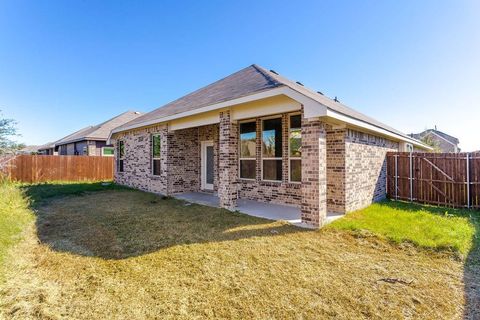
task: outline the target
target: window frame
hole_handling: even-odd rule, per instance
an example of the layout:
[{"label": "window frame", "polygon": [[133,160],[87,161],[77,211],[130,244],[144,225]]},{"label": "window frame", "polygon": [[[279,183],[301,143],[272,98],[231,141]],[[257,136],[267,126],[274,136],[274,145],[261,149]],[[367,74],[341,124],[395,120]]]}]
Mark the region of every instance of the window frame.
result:
[{"label": "window frame", "polygon": [[[298,160],[302,161],[302,157],[292,157],[290,151],[290,141],[291,125],[291,121],[290,121],[292,116],[300,115],[301,118],[301,112],[296,112],[288,114],[288,182],[290,183],[297,184],[301,184],[302,182],[300,178],[300,181],[292,181],[291,178],[291,160]],[[300,124],[300,126],[300,131],[302,128]],[[301,139],[303,138],[302,136]]]},{"label": "window frame", "polygon": [[[253,119],[249,119],[238,121],[238,179],[239,179],[247,181],[256,181],[257,179],[257,143],[258,135],[257,120],[258,119],[254,118]],[[255,156],[252,158],[241,157],[241,128],[240,128],[242,123],[249,123],[251,122],[255,123]],[[255,178],[245,178],[241,177],[241,161],[244,160],[251,160],[255,161]]]},{"label": "window frame", "polygon": [[[124,173],[125,171],[124,163],[125,157],[125,152],[126,154],[125,147],[125,141],[123,140],[118,140],[117,149],[117,172],[120,173]],[[123,155],[121,154],[120,149],[120,144],[123,144]],[[120,161],[122,161],[122,166],[120,166]],[[122,170],[120,170],[120,167],[123,167]]]},{"label": "window frame", "polygon": [[[162,175],[161,172],[161,149],[162,151],[161,142],[161,134],[159,133],[152,133],[151,136],[150,156],[151,160],[151,175],[157,177],[161,176]],[[154,139],[155,137],[159,137],[160,141],[160,155],[157,157],[154,156]],[[156,160],[160,161],[160,172],[159,174],[155,174],[154,171],[154,161]]]},{"label": "window frame", "polygon": [[[107,157],[114,157],[115,153],[115,149],[116,148],[112,147],[103,146],[101,149],[101,155]],[[112,149],[113,149],[113,153],[110,155],[106,155],[104,154],[104,150],[105,148]]]},{"label": "window frame", "polygon": [[[282,183],[283,181],[283,152],[284,148],[283,133],[283,114],[272,115],[274,116],[261,117],[260,119],[261,123],[260,138],[260,163],[261,169],[260,180],[265,182],[278,183]],[[264,120],[269,120],[272,119],[280,119],[282,127],[281,138],[282,136],[282,151],[281,149],[282,156],[280,157],[264,157],[263,154],[263,138],[264,124]],[[264,160],[280,160],[282,169],[281,168],[282,174],[282,176],[280,180],[276,180],[264,179],[263,172],[264,174],[263,166],[264,168]]]}]

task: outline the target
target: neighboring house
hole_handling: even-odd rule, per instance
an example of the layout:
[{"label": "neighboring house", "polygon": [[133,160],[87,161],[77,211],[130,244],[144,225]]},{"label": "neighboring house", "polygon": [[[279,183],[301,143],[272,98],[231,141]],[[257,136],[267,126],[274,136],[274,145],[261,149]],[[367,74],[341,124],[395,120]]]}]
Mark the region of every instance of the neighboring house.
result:
[{"label": "neighboring house", "polygon": [[29,145],[31,146],[27,146],[17,151],[17,154],[27,154],[25,155],[37,154],[39,149],[39,146],[33,145]]},{"label": "neighboring house", "polygon": [[435,129],[428,129],[420,133],[416,134],[410,134],[410,136],[416,139],[424,141],[427,139],[435,143],[440,152],[448,153],[446,152],[452,152],[456,153],[462,151],[459,147],[459,139],[442,132],[436,129],[436,126]]},{"label": "neighboring house", "polygon": [[218,196],[220,207],[234,210],[239,198],[271,203],[292,205],[301,208],[301,220],[317,227],[325,223],[327,213],[343,213],[362,208],[386,196],[386,152],[415,148],[427,151],[429,147],[406,135],[321,94],[256,65],[252,65],[233,74],[144,115],[112,131],[110,140],[116,147],[116,165],[115,179],[117,183],[152,192],[166,194],[201,191],[215,192]]},{"label": "neighboring house", "polygon": [[50,142],[48,143],[43,145],[38,148],[38,154],[43,155],[57,155],[58,153],[55,149],[55,142]]},{"label": "neighboring house", "polygon": [[76,155],[99,156],[113,156],[114,153],[113,146],[106,143],[111,130],[141,116],[141,113],[134,111],[127,111],[98,125],[86,127],[59,140],[54,143],[54,152],[58,152],[59,155]]}]

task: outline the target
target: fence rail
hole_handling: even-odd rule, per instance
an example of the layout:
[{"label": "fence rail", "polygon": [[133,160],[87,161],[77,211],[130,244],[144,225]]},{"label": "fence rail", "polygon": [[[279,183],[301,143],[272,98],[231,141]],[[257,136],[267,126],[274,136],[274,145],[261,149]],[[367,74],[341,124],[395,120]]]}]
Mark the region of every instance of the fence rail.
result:
[{"label": "fence rail", "polygon": [[390,152],[387,155],[387,195],[393,199],[404,200],[422,203],[453,207],[480,208],[480,153],[424,153]]},{"label": "fence rail", "polygon": [[28,155],[20,155],[10,158],[4,158],[0,163],[0,171],[10,177],[12,180],[31,183],[59,180],[64,181],[110,180],[113,180],[114,161],[113,157],[81,156]]}]

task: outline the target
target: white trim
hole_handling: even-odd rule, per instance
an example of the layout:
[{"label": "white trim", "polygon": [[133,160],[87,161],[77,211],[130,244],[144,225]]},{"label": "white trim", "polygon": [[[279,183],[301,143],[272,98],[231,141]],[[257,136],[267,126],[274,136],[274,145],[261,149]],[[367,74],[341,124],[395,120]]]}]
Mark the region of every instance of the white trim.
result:
[{"label": "white trim", "polygon": [[148,120],[122,128],[117,128],[112,130],[110,136],[115,133],[126,131],[137,128],[165,122],[197,114],[220,109],[230,107],[236,105],[271,97],[283,94],[301,103],[304,107],[309,109],[313,108],[318,111],[318,107],[324,109],[322,114],[326,114],[326,107],[314,100],[286,86],[265,90],[260,92],[235,99],[206,106],[165,117]]},{"label": "white trim", "polygon": [[[115,153],[115,147],[110,147],[105,146],[101,147],[101,156],[110,157],[114,157]],[[104,153],[104,149],[106,148],[113,149],[114,153],[113,151],[113,154],[109,155],[105,155]]]},{"label": "white trim", "polygon": [[369,130],[369,131],[379,133],[385,136],[392,137],[397,140],[404,141],[408,142],[423,149],[432,150],[433,148],[427,146],[413,139],[405,137],[375,126],[359,120],[352,118],[336,112],[329,109],[327,112],[327,117],[331,117],[357,127]]},{"label": "white trim", "polygon": [[[260,158],[261,174],[260,179],[261,181],[270,182],[282,183],[283,181],[283,150],[284,146],[283,135],[283,116],[281,113],[280,115],[276,115],[260,118],[261,123],[260,138],[261,147],[260,154]],[[282,141],[282,156],[280,157],[264,157],[263,154],[263,138],[264,124],[264,120],[269,120],[272,119],[280,119],[282,127],[281,131]],[[282,163],[282,176],[280,180],[276,180],[264,179],[263,174],[263,161],[266,160],[280,160]]]},{"label": "white trim", "polygon": [[[257,153],[257,123],[256,118],[252,118],[250,119],[249,119],[238,121],[238,151],[237,149],[238,155],[238,179],[249,181],[256,181],[256,171],[257,163],[256,165]],[[251,123],[251,122],[255,123],[255,155],[256,156],[247,158],[241,157],[241,124],[244,123]],[[255,178],[245,178],[241,177],[241,162],[242,160],[246,160],[255,161]]]},{"label": "white trim", "polygon": [[[153,133],[151,134],[150,135],[150,152],[151,166],[151,170],[150,174],[155,177],[161,176],[161,172],[158,175],[154,174],[154,160],[160,160],[161,162],[161,148],[162,150],[161,143],[161,134],[159,133]],[[158,157],[154,157],[153,151],[154,145],[154,140],[153,142],[154,137],[157,137],[157,135],[160,139],[160,156]],[[160,170],[161,171],[161,167]]]},{"label": "white trim", "polygon": [[112,135],[116,133],[161,123],[197,114],[215,110],[219,110],[240,104],[246,103],[279,95],[284,95],[302,104],[304,109],[304,118],[330,117],[361,128],[364,128],[401,141],[406,141],[411,143],[418,147],[429,150],[434,149],[420,142],[415,140],[380,127],[333,110],[326,105],[331,102],[327,98],[322,96],[317,98],[325,99],[325,103],[322,103],[285,85],[273,89],[269,89],[256,93],[227,101],[214,104],[160,118],[152,119],[122,128],[116,128],[111,131],[107,141],[109,143]]},{"label": "white trim", "polygon": [[[293,116],[298,115],[302,116],[301,113],[296,112],[287,115],[288,123],[288,135],[287,139],[288,157],[288,165],[287,163],[288,169],[288,182],[291,183],[297,184],[301,184],[301,180],[299,181],[292,181],[291,178],[291,160],[298,160],[302,161],[302,157],[291,157],[290,150],[290,137],[291,123],[290,118]],[[301,133],[301,125],[300,127],[300,135]]]},{"label": "white trim", "polygon": [[208,146],[214,147],[214,145],[213,141],[209,140],[205,141],[201,141],[201,186],[202,190],[214,190],[214,183],[210,184],[206,182],[207,172],[206,173],[207,168],[207,164],[206,163],[207,159],[207,155],[206,151]]}]

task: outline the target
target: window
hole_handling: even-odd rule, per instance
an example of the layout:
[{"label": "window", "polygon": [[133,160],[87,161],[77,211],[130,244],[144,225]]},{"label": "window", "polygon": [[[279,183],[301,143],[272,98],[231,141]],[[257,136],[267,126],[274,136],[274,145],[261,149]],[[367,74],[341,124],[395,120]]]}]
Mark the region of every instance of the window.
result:
[{"label": "window", "polygon": [[291,182],[301,182],[301,115],[290,115],[289,138],[289,162],[290,168],[289,172],[290,177],[289,178]]},{"label": "window", "polygon": [[124,172],[124,164],[125,150],[124,141],[120,141],[122,140],[118,141],[117,152],[117,171],[120,172]]},{"label": "window", "polygon": [[152,174],[157,176],[161,174],[161,170],[160,172],[161,166],[161,139],[160,135],[156,134],[158,135],[152,135]]},{"label": "window", "polygon": [[262,121],[262,170],[263,180],[281,181],[282,179],[282,118],[276,118],[272,119],[266,119]]},{"label": "window", "polygon": [[102,150],[102,156],[114,156],[114,148],[112,147],[103,147]]},{"label": "window", "polygon": [[256,179],[256,121],[240,123],[240,158],[240,178],[249,179]]}]

